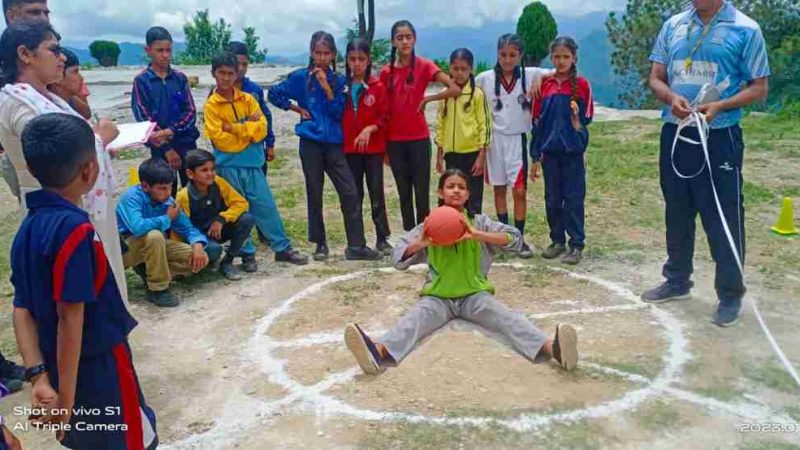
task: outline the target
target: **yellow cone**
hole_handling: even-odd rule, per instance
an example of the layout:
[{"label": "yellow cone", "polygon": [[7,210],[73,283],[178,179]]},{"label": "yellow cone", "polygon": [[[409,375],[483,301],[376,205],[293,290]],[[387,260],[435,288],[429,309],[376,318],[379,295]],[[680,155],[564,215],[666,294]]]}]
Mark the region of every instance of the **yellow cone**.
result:
[{"label": "yellow cone", "polygon": [[139,176],[138,175],[138,169],[134,167],[129,168],[129,173],[128,186],[130,187],[135,186],[140,184]]},{"label": "yellow cone", "polygon": [[788,197],[784,198],[780,214],[777,223],[772,227],[772,231],[778,234],[786,236],[800,234],[800,232],[794,223],[793,206],[792,199]]}]

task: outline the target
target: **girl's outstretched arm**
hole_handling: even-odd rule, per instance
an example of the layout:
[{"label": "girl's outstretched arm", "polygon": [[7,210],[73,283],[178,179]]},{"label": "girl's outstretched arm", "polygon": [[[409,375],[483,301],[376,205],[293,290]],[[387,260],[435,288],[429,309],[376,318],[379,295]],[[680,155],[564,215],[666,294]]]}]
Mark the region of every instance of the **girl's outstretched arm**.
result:
[{"label": "girl's outstretched arm", "polygon": [[424,225],[421,224],[401,237],[395,248],[393,256],[393,260],[397,269],[404,270],[414,265],[427,262],[427,248],[430,242],[424,232]]}]

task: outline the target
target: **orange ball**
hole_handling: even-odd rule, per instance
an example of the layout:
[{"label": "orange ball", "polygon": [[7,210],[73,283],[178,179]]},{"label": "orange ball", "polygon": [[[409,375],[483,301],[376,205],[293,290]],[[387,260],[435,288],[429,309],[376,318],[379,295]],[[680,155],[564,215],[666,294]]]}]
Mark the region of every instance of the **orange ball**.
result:
[{"label": "orange ball", "polygon": [[467,228],[463,221],[463,217],[461,213],[454,208],[447,206],[443,206],[434,209],[426,219],[424,225],[425,234],[430,238],[434,245],[441,246],[449,246],[454,244],[467,232]]}]

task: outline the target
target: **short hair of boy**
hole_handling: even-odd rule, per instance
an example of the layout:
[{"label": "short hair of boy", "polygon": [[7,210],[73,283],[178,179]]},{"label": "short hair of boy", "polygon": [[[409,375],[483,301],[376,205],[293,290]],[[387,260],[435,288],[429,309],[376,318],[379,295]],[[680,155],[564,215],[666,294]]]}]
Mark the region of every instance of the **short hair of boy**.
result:
[{"label": "short hair of boy", "polygon": [[157,41],[167,41],[172,42],[173,40],[171,35],[168,30],[160,26],[156,26],[149,29],[146,34],[146,44],[149,48],[152,44]]},{"label": "short hair of boy", "polygon": [[144,182],[152,186],[159,184],[173,184],[175,181],[175,173],[166,161],[161,159],[151,158],[142,163],[139,168],[139,175],[140,181]]},{"label": "short hair of boy", "polygon": [[216,55],[212,59],[212,72],[215,72],[218,68],[226,66],[231,67],[238,72],[238,62],[234,54],[227,51]]},{"label": "short hair of boy", "polygon": [[226,50],[236,56],[249,56],[248,48],[244,43],[237,41],[232,41],[228,46]]},{"label": "short hair of boy", "polygon": [[196,149],[198,150],[193,150],[187,153],[184,162],[185,168],[189,170],[193,171],[209,162],[215,162],[215,158],[212,153],[204,150]]},{"label": "short hair of boy", "polygon": [[65,58],[65,63],[64,68],[65,70],[71,67],[81,65],[78,57],[75,53],[70,50],[66,48],[62,47],[61,52]]},{"label": "short hair of boy", "polygon": [[68,185],[79,175],[83,165],[96,156],[94,132],[85,120],[73,115],[61,113],[48,113],[32,119],[25,127],[21,137],[24,157],[31,173],[44,188],[62,188]]}]

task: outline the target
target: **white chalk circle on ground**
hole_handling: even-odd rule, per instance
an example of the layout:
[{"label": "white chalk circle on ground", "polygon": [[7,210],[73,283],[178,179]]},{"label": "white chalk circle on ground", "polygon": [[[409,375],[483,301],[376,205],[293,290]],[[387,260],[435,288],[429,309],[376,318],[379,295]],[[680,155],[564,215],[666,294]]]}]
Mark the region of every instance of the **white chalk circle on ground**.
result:
[{"label": "white chalk circle on ground", "polygon": [[[300,410],[314,413],[317,417],[348,416],[367,421],[399,421],[450,426],[474,426],[497,425],[516,431],[529,431],[541,429],[556,423],[569,423],[584,419],[600,418],[632,410],[649,398],[666,395],[748,419],[790,423],[790,418],[775,414],[765,405],[748,403],[730,404],[698,395],[672,386],[679,380],[685,363],[691,359],[683,324],[670,312],[654,306],[643,305],[635,294],[623,286],[594,276],[557,269],[552,270],[580,280],[584,280],[608,291],[628,304],[533,315],[529,317],[546,317],[647,309],[663,329],[667,347],[661,372],[653,379],[587,362],[579,363],[582,368],[618,377],[642,386],[619,398],[584,408],[546,414],[524,413],[512,418],[431,416],[394,411],[381,411],[359,408],[324,393],[333,387],[351,381],[361,372],[357,367],[331,375],[314,385],[306,386],[291,378],[285,368],[288,361],[275,355],[276,349],[301,348],[342,343],[342,331],[313,334],[301,339],[286,341],[275,341],[267,332],[278,319],[291,311],[296,303],[308,298],[325,288],[376,273],[396,273],[396,269],[384,268],[356,272],[335,277],[313,284],[285,300],[259,320],[253,335],[244,349],[243,358],[256,364],[269,381],[283,388],[286,394],[283,398],[273,401],[255,399],[240,392],[232,395],[210,430],[190,437],[165,448],[212,448],[235,443],[242,432],[258,424],[268,424],[271,416],[287,410]],[[519,270],[527,266],[519,264],[498,264],[494,266]],[[416,266],[417,271],[426,266]]]}]

